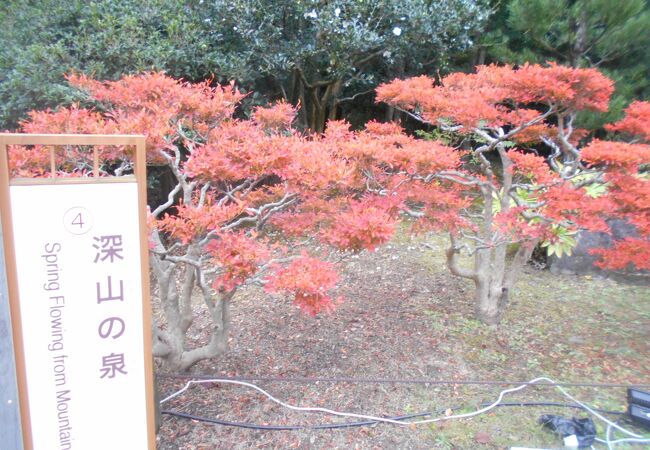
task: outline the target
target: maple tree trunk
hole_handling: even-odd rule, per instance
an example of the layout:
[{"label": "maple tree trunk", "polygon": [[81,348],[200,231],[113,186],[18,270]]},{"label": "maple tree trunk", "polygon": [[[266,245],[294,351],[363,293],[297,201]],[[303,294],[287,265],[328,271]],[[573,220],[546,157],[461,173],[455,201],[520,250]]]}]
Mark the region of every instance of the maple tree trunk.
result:
[{"label": "maple tree trunk", "polygon": [[504,286],[506,266],[506,244],[501,244],[497,248],[478,250],[475,257],[475,269],[477,276],[475,280],[476,289],[475,300],[475,309],[477,318],[484,323],[489,324],[498,324],[500,320],[507,303],[507,298],[508,288]]},{"label": "maple tree trunk", "polygon": [[[510,197],[502,194],[501,198],[495,199],[491,189],[482,189],[483,199],[485,204],[482,216],[484,221],[479,232],[478,237],[484,246],[476,249],[474,265],[474,281],[476,286],[475,303],[476,317],[485,324],[498,324],[507,306],[510,290],[515,281],[520,270],[530,257],[535,246],[526,241],[520,245],[514,258],[508,268],[507,253],[509,240],[500,240],[498,231],[494,229],[495,205],[502,213],[507,213],[510,209]],[[501,181],[503,192],[509,192],[512,185],[512,174],[510,170],[512,163],[502,144],[497,144],[496,148],[500,157],[502,172],[502,177]],[[494,174],[489,162],[485,160],[482,165],[488,177],[493,178]]]},{"label": "maple tree trunk", "polygon": [[177,371],[185,371],[198,362],[205,359],[213,358],[224,353],[227,349],[228,338],[231,324],[230,303],[231,296],[225,296],[217,300],[214,308],[211,312],[212,326],[212,331],[209,342],[201,347],[190,350],[185,350],[178,354],[169,355],[173,358],[166,358],[166,362],[170,369]]},{"label": "maple tree trunk", "polygon": [[499,289],[498,284],[488,282],[492,280],[483,280],[476,283],[475,311],[477,319],[486,324],[494,325],[499,323],[508,300],[508,290],[504,288]]},{"label": "maple tree trunk", "polygon": [[516,253],[510,262],[508,260],[506,243],[501,244],[491,249],[479,250],[475,257],[475,270],[476,276],[474,280],[476,288],[475,297],[475,311],[477,319],[484,323],[493,325],[499,323],[508,304],[510,291],[517,280],[521,270],[530,258],[538,240],[532,240],[520,243]]},{"label": "maple tree trunk", "polygon": [[[216,357],[226,351],[231,323],[230,304],[235,290],[213,294],[210,288],[198,279],[195,266],[186,263],[184,273],[179,274],[179,267],[168,256],[161,258],[154,254],[151,259],[152,267],[158,288],[162,311],[165,318],[164,327],[154,326],[153,354],[162,359],[169,370],[176,371],[185,371],[201,360]],[[209,312],[211,321],[209,342],[199,347],[187,349],[187,332],[195,319],[195,312],[193,307],[197,287]],[[189,261],[199,261],[200,249],[195,245],[190,245],[185,256]],[[154,242],[159,241],[157,233],[154,237]]]},{"label": "maple tree trunk", "polygon": [[507,244],[501,244],[493,248],[486,248],[478,250],[475,254],[473,268],[460,267],[458,259],[460,250],[455,238],[451,235],[451,245],[446,251],[448,267],[453,274],[465,278],[471,279],[475,285],[475,310],[476,318],[486,324],[494,325],[499,323],[508,304],[510,291],[517,280],[521,270],[529,259],[538,241],[537,238],[521,242],[512,260],[508,261],[507,250]]},{"label": "maple tree trunk", "polygon": [[[164,338],[158,333],[158,347],[154,346],[154,355],[162,358],[167,368],[172,371],[185,371],[198,362],[205,359],[213,358],[222,354],[226,351],[231,324],[230,306],[232,293],[227,293],[218,297],[210,309],[211,327],[210,341],[206,344],[192,349],[186,349],[186,335],[175,318],[176,314],[168,315]],[[172,309],[165,304],[166,310]]]}]

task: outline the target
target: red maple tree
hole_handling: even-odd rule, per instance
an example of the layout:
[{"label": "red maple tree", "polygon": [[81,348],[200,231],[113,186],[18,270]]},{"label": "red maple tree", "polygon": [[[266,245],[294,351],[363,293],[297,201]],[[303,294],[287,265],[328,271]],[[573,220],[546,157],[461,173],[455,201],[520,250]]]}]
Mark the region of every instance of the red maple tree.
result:
[{"label": "red maple tree", "polygon": [[[448,163],[439,171],[404,166],[392,169],[396,175],[409,178],[399,188],[413,215],[425,225],[448,231],[451,243],[446,253],[448,266],[452,273],[472,280],[476,287],[475,305],[477,317],[487,323],[497,323],[500,319],[519,271],[539,242],[558,255],[571,251],[576,242],[574,236],[579,230],[608,231],[607,219],[621,218],[636,226],[637,236],[618,241],[610,248],[595,251],[601,256],[600,266],[617,269],[633,264],[639,269],[650,269],[650,181],[646,169],[650,159],[648,124],[650,120],[650,103],[636,102],[629,106],[625,119],[609,127],[610,131],[635,139],[631,142],[593,140],[584,145],[585,133],[574,127],[575,115],[583,110],[606,111],[614,84],[596,69],[577,69],[550,64],[546,67],[528,64],[516,69],[506,66],[482,66],[473,74],[455,73],[441,79],[439,83],[427,77],[396,80],[377,88],[378,99],[404,111],[420,121],[458,137],[461,142],[459,148],[444,147]],[[464,252],[474,258],[471,267],[460,265],[459,256]],[[512,259],[507,253],[516,243],[517,250]],[[548,150],[548,157],[538,154],[537,148]]]},{"label": "red maple tree", "polygon": [[[373,248],[389,239],[397,215],[380,196],[364,196],[365,186],[355,161],[338,152],[340,136],[303,136],[291,128],[295,110],[285,103],[255,110],[248,121],[231,118],[242,95],[231,86],[224,87],[185,83],[156,72],[102,83],[83,76],[70,76],[70,83],[89,92],[90,97],[101,104],[102,113],[73,106],[54,111],[32,112],[22,130],[37,133],[135,133],[147,135],[147,158],[150,165],[167,165],[176,183],[165,201],[150,212],[150,261],[163,317],[154,330],[154,354],[164,359],[171,370],[184,370],[203,359],[214,357],[226,350],[233,297],[243,284],[263,284],[268,292],[292,295],[296,305],[311,315],[334,309],[339,300],[330,294],[337,282],[336,264],[330,261],[330,250]],[[42,176],[50,170],[49,149],[42,147],[9,149],[13,176]],[[92,153],[83,148],[67,148],[56,161],[59,176],[92,176]],[[106,147],[101,149],[102,165],[100,175],[130,172],[132,166],[128,148]],[[208,342],[192,346],[186,337],[201,299],[212,320]],[[280,229],[291,235],[304,234],[333,246],[307,246],[311,240],[286,242],[269,234]],[[308,254],[309,249],[322,248],[317,254]]]}]

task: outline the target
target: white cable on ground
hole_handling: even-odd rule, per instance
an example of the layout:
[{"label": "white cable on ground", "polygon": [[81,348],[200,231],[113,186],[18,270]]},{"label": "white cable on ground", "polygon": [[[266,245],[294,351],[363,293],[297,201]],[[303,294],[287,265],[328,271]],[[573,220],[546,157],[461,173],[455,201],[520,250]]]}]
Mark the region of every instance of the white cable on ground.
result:
[{"label": "white cable on ground", "polygon": [[640,438],[626,438],[614,440],[607,441],[601,440],[603,439],[596,438],[596,441],[603,443],[610,444],[635,443],[646,444],[650,444],[650,438],[646,439]]},{"label": "white cable on ground", "polygon": [[[431,423],[446,420],[471,417],[488,411],[500,403],[505,394],[518,391],[526,387],[526,384],[513,388],[505,390],[500,393],[498,398],[493,404],[470,413],[460,414],[429,419],[408,422],[376,416],[337,411],[318,407],[301,407],[288,404],[274,397],[266,391],[255,385],[250,383],[234,380],[228,380],[213,379],[209,380],[192,380],[187,383],[184,388],[162,400],[161,404],[179,395],[185,391],[193,384],[216,383],[214,382],[234,384],[249,387],[258,391],[274,402],[291,410],[307,412],[320,412],[338,416],[362,419],[404,426]],[[541,380],[541,378],[530,381],[531,384]]]},{"label": "white cable on ground", "polygon": [[160,405],[182,394],[193,384],[220,383],[240,385],[251,388],[259,392],[274,402],[282,406],[295,411],[312,412],[320,412],[338,416],[369,420],[379,422],[405,426],[431,423],[454,419],[467,418],[482,414],[496,407],[506,394],[516,392],[528,386],[544,381],[557,388],[563,395],[607,424],[608,428],[613,427],[635,439],[631,440],[625,439],[614,441],[608,440],[604,443],[633,442],[645,443],[650,441],[642,436],[627,430],[603,416],[571,395],[554,381],[546,377],[538,377],[522,385],[501,391],[496,401],[489,405],[472,412],[414,421],[402,421],[376,416],[344,412],[317,407],[302,407],[288,404],[276,398],[263,389],[253,384],[241,381],[221,379],[189,380],[183,388],[161,400]]},{"label": "white cable on ground", "polygon": [[644,438],[643,436],[629,431],[623,428],[614,422],[611,421],[600,414],[585,404],[581,402],[569,394],[565,389],[558,385],[553,381],[544,377],[540,377],[551,383],[564,395],[576,404],[580,406],[604,422],[609,426],[613,427],[626,434],[634,438]]},{"label": "white cable on ground", "polygon": [[602,443],[607,444],[608,450],[612,450],[614,445],[625,443],[638,443],[643,444],[645,443],[650,444],[650,439],[644,438],[628,438],[613,440],[610,439],[611,431],[612,426],[608,424],[605,435],[605,439],[595,438],[596,441]]},{"label": "white cable on ground", "polygon": [[605,444],[607,445],[608,449],[609,450],[613,450],[610,437],[611,433],[611,425],[608,424],[607,427],[605,437]]}]

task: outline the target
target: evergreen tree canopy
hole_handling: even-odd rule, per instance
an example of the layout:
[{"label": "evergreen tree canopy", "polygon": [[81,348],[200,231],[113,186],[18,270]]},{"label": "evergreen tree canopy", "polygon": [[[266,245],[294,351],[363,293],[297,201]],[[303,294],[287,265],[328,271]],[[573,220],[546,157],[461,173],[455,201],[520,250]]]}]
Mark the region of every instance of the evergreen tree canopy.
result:
[{"label": "evergreen tree canopy", "polygon": [[616,81],[617,89],[610,106],[610,114],[596,118],[593,114],[581,114],[581,125],[590,128],[600,127],[603,123],[619,118],[624,107],[633,99],[650,99],[650,82],[647,75],[650,71],[650,35],[647,31],[650,27],[650,6],[647,0],[628,0],[621,2],[606,0],[511,0],[504,2],[496,2],[488,32],[482,37],[475,63],[494,62],[521,64],[525,62],[538,63],[553,61],[574,67],[596,67]]}]

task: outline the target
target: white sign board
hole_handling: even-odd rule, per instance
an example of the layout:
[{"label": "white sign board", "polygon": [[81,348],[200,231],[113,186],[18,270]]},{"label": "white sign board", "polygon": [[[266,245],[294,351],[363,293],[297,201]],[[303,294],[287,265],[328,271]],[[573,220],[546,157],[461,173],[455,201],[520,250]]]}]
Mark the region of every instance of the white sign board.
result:
[{"label": "white sign board", "polygon": [[146,399],[145,358],[144,349],[140,243],[137,183],[133,181],[114,183],[43,185],[12,185],[10,192],[27,382],[27,390],[34,450],[93,449],[148,449]]}]

